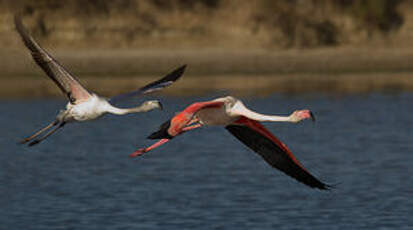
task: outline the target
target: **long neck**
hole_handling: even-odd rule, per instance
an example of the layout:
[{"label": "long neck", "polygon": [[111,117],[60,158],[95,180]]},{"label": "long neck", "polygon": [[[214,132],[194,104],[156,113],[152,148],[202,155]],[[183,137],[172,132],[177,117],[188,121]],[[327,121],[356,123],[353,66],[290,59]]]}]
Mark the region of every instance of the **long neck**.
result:
[{"label": "long neck", "polygon": [[120,108],[113,106],[109,104],[108,104],[107,108],[107,112],[110,113],[118,115],[123,115],[127,114],[132,113],[146,112],[152,109],[147,106],[143,105],[137,107],[129,108]]},{"label": "long neck", "polygon": [[261,121],[266,122],[264,121],[277,122],[292,122],[290,116],[282,116],[266,115],[262,114],[252,111],[245,107],[245,105],[240,101],[238,101],[231,109],[231,113],[238,115],[244,116],[257,121]]},{"label": "long neck", "polygon": [[262,114],[251,111],[248,111],[247,113],[247,117],[248,117],[255,120],[259,121],[263,121],[280,122],[290,122],[291,120],[289,116],[284,116],[266,115]]}]

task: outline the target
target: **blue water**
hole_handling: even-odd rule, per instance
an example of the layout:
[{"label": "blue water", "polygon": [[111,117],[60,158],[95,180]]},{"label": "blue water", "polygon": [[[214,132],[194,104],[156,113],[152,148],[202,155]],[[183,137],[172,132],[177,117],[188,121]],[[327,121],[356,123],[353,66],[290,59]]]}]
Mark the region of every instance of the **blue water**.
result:
[{"label": "blue water", "polygon": [[334,190],[327,192],[311,189],[301,184],[268,166],[260,157],[241,144],[224,129],[219,127],[196,130],[176,138],[162,147],[140,158],[130,159],[127,155],[136,149],[154,143],[144,138],[176,112],[195,100],[206,100],[214,97],[210,96],[201,97],[161,98],[166,110],[120,117],[109,115],[97,121],[80,124],[68,124],[64,129],[37,146],[30,148],[15,144],[19,140],[51,121],[65,102],[57,100],[0,101],[0,207],[0,229],[238,229],[413,229],[413,94],[383,95],[382,94],[351,96],[312,95],[290,96],[276,95],[264,98],[247,98],[243,100],[250,108],[264,113],[287,114],[296,109],[311,108],[317,116],[317,123],[306,122],[295,124],[265,123],[266,127],[287,144],[296,156],[310,172],[325,182],[337,185]]}]

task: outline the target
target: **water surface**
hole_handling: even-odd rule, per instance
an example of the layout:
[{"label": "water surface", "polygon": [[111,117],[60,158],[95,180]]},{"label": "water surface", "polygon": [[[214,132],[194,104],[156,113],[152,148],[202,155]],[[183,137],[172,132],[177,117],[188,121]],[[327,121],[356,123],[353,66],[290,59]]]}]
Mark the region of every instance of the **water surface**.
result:
[{"label": "water surface", "polygon": [[310,189],[270,167],[257,155],[241,144],[224,129],[218,127],[195,130],[179,137],[141,158],[131,159],[126,156],[137,148],[154,143],[144,138],[157,128],[161,123],[193,101],[212,99],[212,96],[199,97],[161,98],[166,110],[120,117],[109,115],[97,121],[80,124],[68,124],[65,128],[36,147],[17,146],[16,141],[50,122],[65,102],[57,100],[0,101],[0,126],[2,131],[0,145],[0,229],[410,229],[413,225],[411,215],[413,211],[413,123],[411,118],[413,113],[413,94],[373,95],[331,97],[326,95],[286,96],[275,95],[265,98],[248,98],[244,100],[248,107],[264,113],[287,114],[296,109],[311,108],[317,116],[317,123],[306,122],[295,124],[266,123],[265,126],[288,145],[296,156],[310,172],[327,183],[336,184],[336,188],[329,192]]}]

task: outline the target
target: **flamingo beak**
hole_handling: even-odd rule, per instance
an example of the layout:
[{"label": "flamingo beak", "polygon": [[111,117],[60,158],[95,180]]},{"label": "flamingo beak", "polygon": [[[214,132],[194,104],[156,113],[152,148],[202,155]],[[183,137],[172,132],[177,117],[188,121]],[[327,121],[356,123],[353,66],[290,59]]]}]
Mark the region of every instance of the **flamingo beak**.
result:
[{"label": "flamingo beak", "polygon": [[317,121],[316,120],[314,115],[310,110],[310,117],[313,122]]}]

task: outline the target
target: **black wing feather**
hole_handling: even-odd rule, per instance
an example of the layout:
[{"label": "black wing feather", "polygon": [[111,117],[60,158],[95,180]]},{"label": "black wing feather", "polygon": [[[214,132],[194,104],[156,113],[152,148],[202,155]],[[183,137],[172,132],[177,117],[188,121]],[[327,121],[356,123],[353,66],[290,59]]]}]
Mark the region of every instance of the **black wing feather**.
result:
[{"label": "black wing feather", "polygon": [[265,161],[273,167],[278,169],[297,180],[313,188],[316,188],[324,190],[329,188],[329,186],[323,183],[310,174],[310,173],[303,169],[298,165],[289,157],[285,151],[272,141],[270,139],[246,126],[236,125],[225,126],[227,130],[243,143],[261,156]]},{"label": "black wing feather", "polygon": [[164,77],[163,78],[156,81],[152,82],[145,86],[135,91],[134,91],[116,96],[110,99],[110,102],[112,102],[125,98],[141,95],[160,90],[172,84],[181,77],[185,70],[186,66],[187,65],[183,65],[172,72],[168,74]]}]

